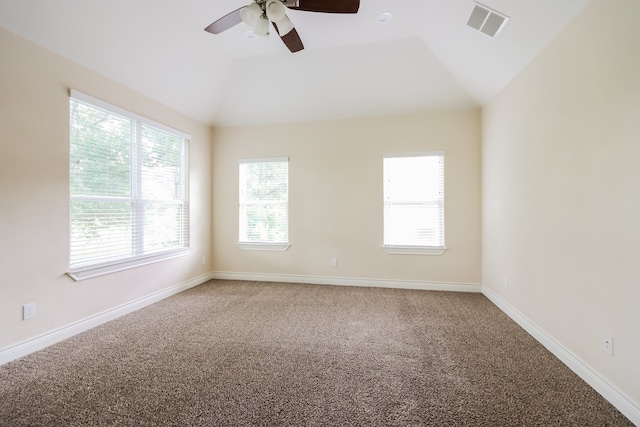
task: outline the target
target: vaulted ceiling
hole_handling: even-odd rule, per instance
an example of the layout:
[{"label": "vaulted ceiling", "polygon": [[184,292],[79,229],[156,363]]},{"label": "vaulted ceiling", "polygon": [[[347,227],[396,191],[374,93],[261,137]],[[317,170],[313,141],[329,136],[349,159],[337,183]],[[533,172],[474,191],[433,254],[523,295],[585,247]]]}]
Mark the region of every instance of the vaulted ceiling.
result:
[{"label": "vaulted ceiling", "polygon": [[[238,125],[401,114],[440,109],[476,108],[488,102],[587,4],[589,0],[485,0],[482,4],[511,18],[497,37],[491,38],[465,25],[475,5],[474,0],[362,0],[357,15],[339,15],[290,10],[287,14],[293,22],[305,46],[303,51],[292,54],[273,31],[269,38],[247,38],[247,26],[243,22],[216,36],[202,30],[218,18],[246,4],[249,0],[0,0],[0,26],[196,119],[215,126]],[[394,15],[390,22],[380,23],[375,19],[383,11]]]}]

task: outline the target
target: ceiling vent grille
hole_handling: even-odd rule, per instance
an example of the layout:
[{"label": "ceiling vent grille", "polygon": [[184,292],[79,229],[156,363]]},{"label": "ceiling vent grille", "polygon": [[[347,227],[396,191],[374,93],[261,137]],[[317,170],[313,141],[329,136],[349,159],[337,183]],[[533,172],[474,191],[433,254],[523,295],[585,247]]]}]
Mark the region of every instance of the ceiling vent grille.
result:
[{"label": "ceiling vent grille", "polygon": [[467,23],[467,25],[475,29],[492,38],[496,37],[506,24],[509,19],[509,17],[480,4],[476,3],[476,4]]}]

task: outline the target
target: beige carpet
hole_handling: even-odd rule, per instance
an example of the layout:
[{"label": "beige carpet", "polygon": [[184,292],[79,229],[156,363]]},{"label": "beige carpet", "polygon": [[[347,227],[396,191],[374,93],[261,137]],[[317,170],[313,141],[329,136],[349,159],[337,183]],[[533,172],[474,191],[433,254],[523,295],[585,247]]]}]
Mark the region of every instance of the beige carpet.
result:
[{"label": "beige carpet", "polygon": [[434,426],[624,426],[633,424],[479,293],[473,294],[291,284],[212,281],[0,367],[0,426],[234,426],[238,425],[353,426],[429,425]]}]

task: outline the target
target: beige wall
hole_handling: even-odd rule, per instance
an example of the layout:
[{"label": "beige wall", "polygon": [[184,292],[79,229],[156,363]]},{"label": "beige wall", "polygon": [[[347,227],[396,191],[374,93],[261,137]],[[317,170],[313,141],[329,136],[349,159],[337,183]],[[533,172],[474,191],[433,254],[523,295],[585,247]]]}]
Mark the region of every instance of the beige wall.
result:
[{"label": "beige wall", "polygon": [[[213,236],[214,270],[226,272],[295,275],[303,276],[466,283],[480,284],[480,152],[480,111],[465,111],[370,119],[242,127],[219,128],[214,131],[213,177],[214,181]],[[382,250],[382,161],[384,153],[426,151],[445,150],[445,194],[446,246],[450,249],[441,256],[409,255],[389,255]],[[290,204],[290,248],[285,252],[244,251],[238,248],[238,159],[289,156]],[[329,266],[332,257],[338,258],[338,267]]]},{"label": "beige wall", "polygon": [[[210,261],[211,211],[211,152],[209,127],[190,119],[71,62],[36,46],[0,29],[0,326],[0,349],[96,314],[206,273],[211,265],[200,265],[202,255]],[[68,268],[69,226],[69,111],[68,88],[73,88],[157,121],[191,134],[191,236],[192,250],[188,256],[76,283],[64,275]],[[22,321],[22,305],[36,303],[36,317],[27,321]]]},{"label": "beige wall", "polygon": [[[640,30],[637,22],[640,12],[638,0],[595,0],[483,111],[482,185],[483,203],[483,283],[545,331],[634,401],[640,405],[640,211]],[[614,335],[614,356],[609,356],[603,350],[604,334]],[[503,276],[509,277],[509,287],[503,287]]]}]

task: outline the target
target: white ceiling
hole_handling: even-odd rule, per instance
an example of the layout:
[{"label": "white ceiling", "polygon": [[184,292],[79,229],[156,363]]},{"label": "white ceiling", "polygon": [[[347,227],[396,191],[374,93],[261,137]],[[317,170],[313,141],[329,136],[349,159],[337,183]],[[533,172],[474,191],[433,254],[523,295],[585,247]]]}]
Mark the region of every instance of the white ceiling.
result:
[{"label": "white ceiling", "polygon": [[[292,55],[274,33],[268,38],[247,39],[244,35],[248,28],[242,23],[216,36],[202,30],[218,18],[246,4],[247,0],[0,0],[0,26],[205,123],[221,126],[401,114],[437,109],[473,108],[488,103],[590,0],[485,0],[480,3],[511,17],[502,31],[494,40],[465,25],[474,5],[473,0],[362,0],[358,15],[344,15],[289,11],[289,15],[305,45],[305,50]],[[375,17],[385,10],[394,14],[390,23],[377,23]]]}]

